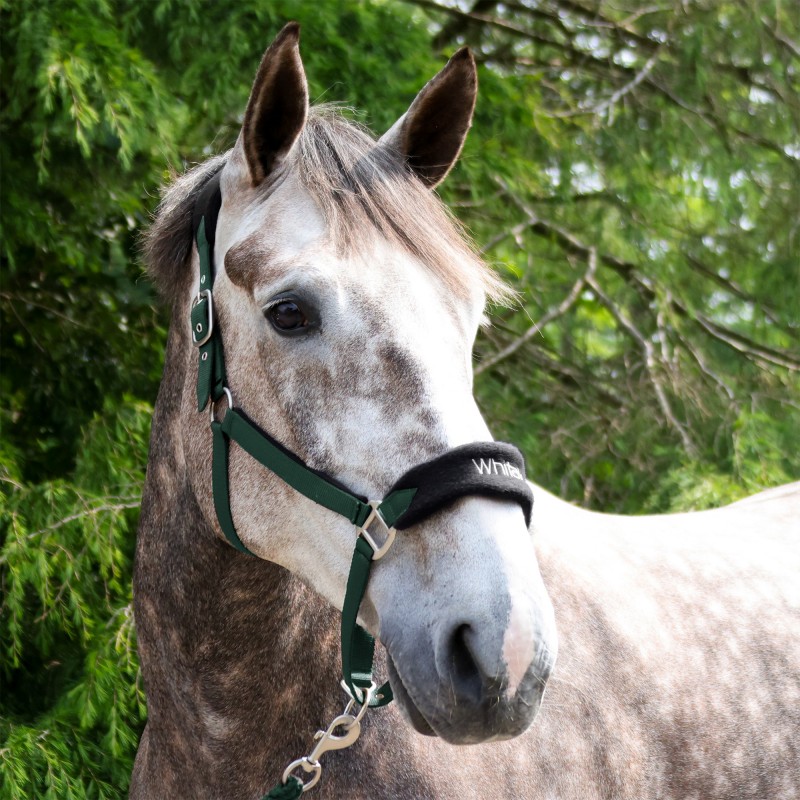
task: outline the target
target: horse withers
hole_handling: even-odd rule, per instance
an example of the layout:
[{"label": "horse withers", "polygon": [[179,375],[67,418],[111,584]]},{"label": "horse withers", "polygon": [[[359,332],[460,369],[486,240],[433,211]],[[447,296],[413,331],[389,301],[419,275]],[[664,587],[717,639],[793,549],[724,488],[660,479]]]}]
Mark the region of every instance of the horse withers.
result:
[{"label": "horse withers", "polygon": [[[477,88],[475,64],[467,49],[458,52],[379,141],[328,108],[310,109],[295,24],[285,27],[260,63],[235,148],[187,173],[168,188],[146,243],[150,273],[173,310],[164,373],[156,405],[136,556],[135,617],[149,712],[131,783],[131,798],[260,798],[280,780],[285,767],[311,751],[313,733],[342,713],[339,616],[345,602],[354,544],[368,533],[366,520],[333,511],[319,497],[338,492],[354,498],[383,498],[407,471],[492,439],[472,397],[471,349],[487,297],[500,298],[505,291],[432,192],[453,166],[470,126]],[[798,731],[797,548],[787,550],[781,537],[797,522],[798,489],[699,514],[633,519],[582,512],[537,489],[531,528],[521,504],[478,483],[398,532],[385,556],[374,564],[357,618],[382,643],[375,674],[389,677],[396,703],[364,713],[357,742],[342,725],[326,757],[316,796],[364,798],[743,798],[796,796]],[[473,459],[477,471],[516,481],[511,461]],[[230,427],[239,419],[272,447],[269,458]],[[557,618],[563,642],[556,672]]]}]

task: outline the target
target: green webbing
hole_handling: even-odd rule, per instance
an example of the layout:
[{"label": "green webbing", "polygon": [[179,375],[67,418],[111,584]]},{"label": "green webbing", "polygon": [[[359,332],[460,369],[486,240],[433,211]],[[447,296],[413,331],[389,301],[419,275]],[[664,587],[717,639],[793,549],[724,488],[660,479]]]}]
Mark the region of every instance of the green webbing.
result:
[{"label": "green webbing", "polygon": [[229,542],[237,549],[246,554],[254,555],[241,541],[236,532],[230,507],[230,499],[228,478],[229,472],[228,466],[230,441],[219,422],[213,421],[211,425],[213,441],[212,454],[212,489],[215,509],[220,526]]},{"label": "green webbing", "polygon": [[303,783],[293,775],[290,775],[286,784],[279,783],[270,790],[268,794],[263,797],[262,800],[298,800],[301,796],[303,792]]},{"label": "green webbing", "polygon": [[394,491],[383,500],[379,507],[380,513],[388,527],[393,527],[398,519],[407,511],[413,499],[417,492],[417,488],[409,488]]},{"label": "green webbing", "polygon": [[[360,535],[356,541],[342,610],[341,625],[341,639],[342,669],[346,686],[355,699],[362,695],[358,690],[369,688],[372,682],[372,669],[374,653],[374,638],[356,623],[357,615],[366,587],[372,562],[373,549]],[[370,705],[376,707],[388,704],[393,698],[388,681],[376,691]]]},{"label": "green webbing", "polygon": [[[225,383],[225,373],[224,356],[221,337],[212,333],[211,338],[199,348],[199,357],[197,391],[198,410],[202,411],[210,400],[215,401],[222,396]],[[205,232],[205,218],[202,218],[196,237],[200,266],[199,300],[193,306],[191,313],[191,328],[193,339],[198,342],[208,334],[208,324],[213,324],[209,298],[201,293],[206,291],[211,292],[214,280],[212,255]]]},{"label": "green webbing", "polygon": [[234,409],[228,409],[222,422],[222,430],[256,460],[281,478],[299,492],[320,505],[345,517],[354,524],[360,526],[367,518],[372,509],[369,505],[353,495],[337,487],[289,455],[267,438],[244,417]]},{"label": "green webbing", "polygon": [[[354,698],[359,696],[357,689],[368,688],[372,682],[372,670],[374,654],[374,638],[357,624],[358,613],[367,585],[374,555],[373,549],[363,537],[359,536],[356,541],[350,569],[342,611],[341,626],[342,667],[345,683]],[[397,519],[409,508],[417,489],[407,489],[394,492],[382,501],[378,509],[388,527],[392,527]],[[390,686],[387,682],[377,689],[370,703],[375,708],[392,702],[393,696]]]}]

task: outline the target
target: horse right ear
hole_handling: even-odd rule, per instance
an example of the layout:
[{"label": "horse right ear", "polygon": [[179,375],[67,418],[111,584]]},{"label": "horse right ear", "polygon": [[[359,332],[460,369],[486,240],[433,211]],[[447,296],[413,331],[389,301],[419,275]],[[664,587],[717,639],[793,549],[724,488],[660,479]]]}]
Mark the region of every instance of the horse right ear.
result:
[{"label": "horse right ear", "polygon": [[237,147],[241,147],[247,163],[252,186],[258,186],[288,154],[304,127],[308,113],[308,86],[299,51],[299,23],[290,21],[281,31],[264,54],[255,78],[248,103]]}]

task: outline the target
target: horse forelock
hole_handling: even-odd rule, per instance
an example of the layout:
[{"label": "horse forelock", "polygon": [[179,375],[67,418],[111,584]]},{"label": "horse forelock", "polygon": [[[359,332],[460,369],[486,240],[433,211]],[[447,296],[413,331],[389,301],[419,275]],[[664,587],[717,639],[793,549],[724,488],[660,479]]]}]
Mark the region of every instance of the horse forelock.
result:
[{"label": "horse forelock", "polygon": [[335,243],[344,253],[368,251],[376,235],[398,245],[424,264],[441,279],[447,290],[459,297],[477,288],[494,300],[507,299],[508,289],[494,272],[481,259],[465,230],[436,195],[414,175],[400,155],[376,142],[365,128],[348,120],[337,106],[323,105],[313,109],[298,143],[298,175],[322,212]]},{"label": "horse forelock", "polygon": [[[333,243],[343,255],[367,252],[377,236],[402,248],[425,265],[440,279],[445,289],[458,297],[480,290],[492,301],[506,301],[510,295],[508,287],[478,254],[468,234],[439,199],[410,170],[399,155],[378,143],[363,127],[347,119],[337,106],[324,105],[313,107],[293,153],[291,166],[323,215]],[[192,214],[195,197],[207,180],[229,160],[232,150],[197,165],[167,185],[152,224],[143,241],[143,253],[148,272],[163,297],[170,302],[188,292],[191,273],[187,267],[193,241]],[[271,189],[269,180],[262,190],[267,197]]]}]

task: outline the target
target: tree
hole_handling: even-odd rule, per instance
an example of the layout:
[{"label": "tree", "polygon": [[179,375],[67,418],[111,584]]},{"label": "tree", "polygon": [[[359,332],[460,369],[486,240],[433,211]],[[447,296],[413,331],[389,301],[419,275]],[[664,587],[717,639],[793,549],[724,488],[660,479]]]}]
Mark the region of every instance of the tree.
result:
[{"label": "tree", "polygon": [[796,226],[800,169],[800,18],[785,4],[738,1],[662,3],[550,0],[461,4],[414,0],[439,21],[436,46],[472,45],[484,67],[477,130],[465,153],[467,163],[450,195],[485,246],[487,255],[510,271],[522,297],[518,309],[498,312],[478,347],[478,391],[491,419],[502,419],[505,436],[526,443],[533,476],[563,495],[605,510],[665,509],[716,503],[800,475],[797,453],[800,279]]}]

